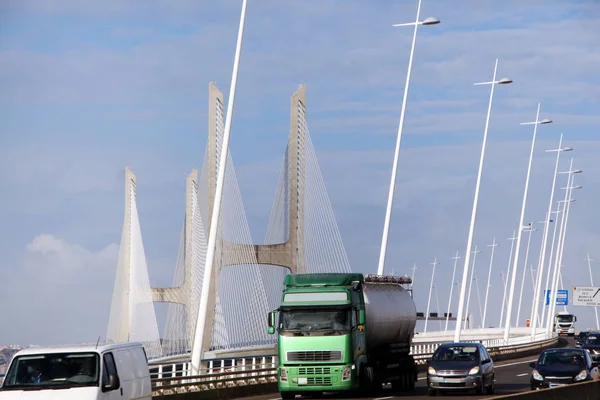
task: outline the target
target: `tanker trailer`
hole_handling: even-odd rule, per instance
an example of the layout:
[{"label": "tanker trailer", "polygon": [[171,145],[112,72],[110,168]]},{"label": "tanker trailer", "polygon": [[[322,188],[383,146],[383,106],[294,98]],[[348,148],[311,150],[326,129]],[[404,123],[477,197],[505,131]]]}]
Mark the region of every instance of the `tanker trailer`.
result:
[{"label": "tanker trailer", "polygon": [[370,393],[381,388],[382,383],[391,382],[393,390],[404,391],[413,389],[417,378],[416,368],[413,357],[409,354],[416,321],[416,308],[411,296],[402,286],[412,282],[409,278],[367,275],[353,273],[286,275],[280,307],[268,314],[269,333],[278,335],[278,386],[282,399],[291,399],[297,394],[306,393],[362,390]]}]

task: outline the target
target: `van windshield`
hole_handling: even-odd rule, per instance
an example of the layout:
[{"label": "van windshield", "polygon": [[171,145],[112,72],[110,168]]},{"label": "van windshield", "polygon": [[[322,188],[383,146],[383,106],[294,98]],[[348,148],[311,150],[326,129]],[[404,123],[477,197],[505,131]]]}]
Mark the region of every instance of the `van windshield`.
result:
[{"label": "van windshield", "polygon": [[55,354],[46,354],[24,355],[15,357],[5,377],[2,389],[7,390],[13,389],[36,390],[47,388],[57,389],[84,386],[99,386],[99,356],[95,353],[57,353]]}]

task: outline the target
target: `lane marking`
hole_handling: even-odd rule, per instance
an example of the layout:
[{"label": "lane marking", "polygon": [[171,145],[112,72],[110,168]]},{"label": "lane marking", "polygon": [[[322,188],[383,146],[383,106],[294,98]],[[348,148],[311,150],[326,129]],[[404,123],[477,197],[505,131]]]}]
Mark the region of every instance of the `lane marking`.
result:
[{"label": "lane marking", "polygon": [[530,374],[528,373],[525,373],[516,375],[518,377],[526,376]]},{"label": "lane marking", "polygon": [[385,400],[394,398],[394,396],[390,396],[386,397],[375,398],[372,400]]}]

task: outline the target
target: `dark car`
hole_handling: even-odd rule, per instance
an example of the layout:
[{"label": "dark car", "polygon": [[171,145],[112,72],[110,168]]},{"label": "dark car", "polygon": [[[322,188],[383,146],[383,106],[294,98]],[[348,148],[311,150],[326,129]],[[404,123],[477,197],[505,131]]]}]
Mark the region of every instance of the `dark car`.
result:
[{"label": "dark car", "polygon": [[585,338],[592,332],[588,331],[582,331],[578,333],[580,334],[575,338],[575,347],[581,347],[585,341]]},{"label": "dark car", "polygon": [[587,350],[576,348],[554,348],[543,351],[540,355],[537,362],[529,363],[533,369],[530,380],[532,390],[536,390],[592,380],[598,380],[600,377],[600,373],[596,364],[591,358]]},{"label": "dark car", "polygon": [[590,332],[582,343],[581,348],[587,350],[592,358],[593,361],[600,361],[600,332]]},{"label": "dark car", "polygon": [[476,394],[482,394],[485,388],[487,394],[492,394],[494,390],[495,370],[493,361],[484,346],[478,343],[447,343],[439,346],[428,363],[427,381],[428,393],[431,396],[443,391],[475,390]]}]

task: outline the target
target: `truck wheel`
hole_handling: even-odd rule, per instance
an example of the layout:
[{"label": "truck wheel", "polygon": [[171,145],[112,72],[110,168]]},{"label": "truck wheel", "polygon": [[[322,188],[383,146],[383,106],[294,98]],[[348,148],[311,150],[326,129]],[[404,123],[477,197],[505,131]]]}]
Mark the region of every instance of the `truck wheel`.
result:
[{"label": "truck wheel", "polygon": [[295,396],[296,394],[292,392],[280,392],[281,398],[284,400],[291,400],[295,399]]},{"label": "truck wheel", "polygon": [[363,366],[360,381],[360,387],[361,389],[366,391],[370,391],[373,389],[375,377],[373,368],[370,366]]}]

